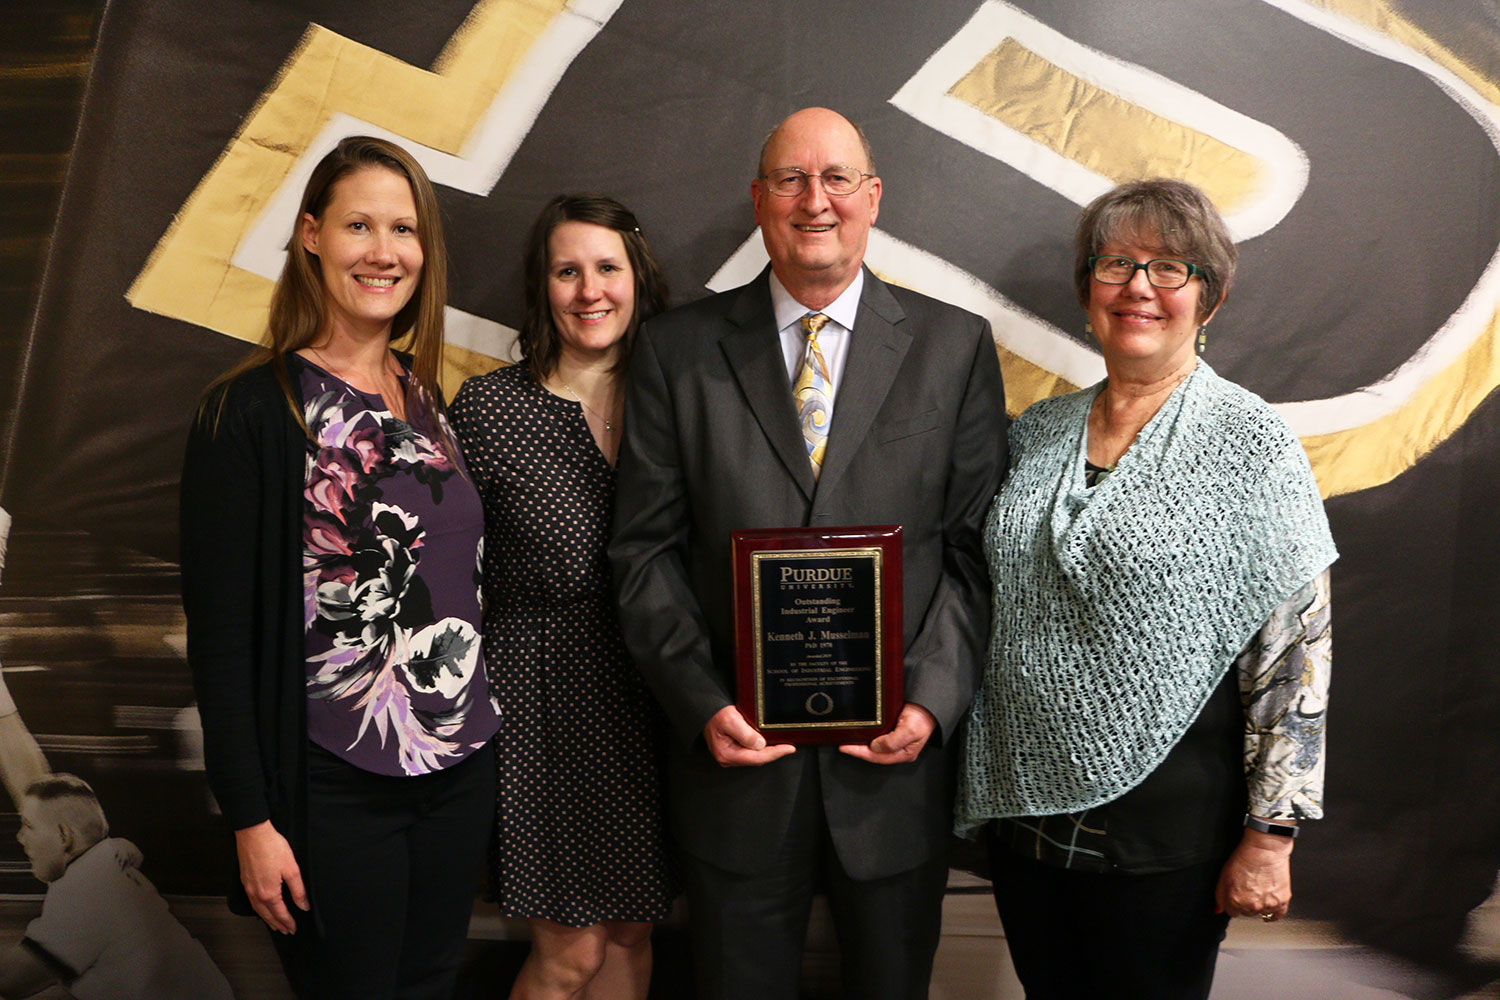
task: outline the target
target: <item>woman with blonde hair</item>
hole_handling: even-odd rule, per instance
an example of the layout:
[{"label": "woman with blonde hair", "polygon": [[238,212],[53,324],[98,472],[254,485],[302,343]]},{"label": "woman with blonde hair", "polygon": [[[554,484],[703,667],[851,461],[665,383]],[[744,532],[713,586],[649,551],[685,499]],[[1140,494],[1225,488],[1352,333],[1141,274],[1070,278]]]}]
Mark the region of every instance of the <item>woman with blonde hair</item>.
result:
[{"label": "woman with blonde hair", "polygon": [[306,186],[286,263],[272,300],[267,345],[209,387],[190,434],[182,481],[181,560],[189,655],[202,716],[209,781],[235,836],[242,892],[236,896],[269,925],[288,976],[300,997],[439,998],[450,996],[465,937],[492,807],[492,737],[499,720],[486,686],[479,645],[478,569],[484,524],[480,503],[449,432],[437,383],[447,266],[439,210],[431,183],[416,160],[393,142],[358,136],[346,138],[315,167]]}]

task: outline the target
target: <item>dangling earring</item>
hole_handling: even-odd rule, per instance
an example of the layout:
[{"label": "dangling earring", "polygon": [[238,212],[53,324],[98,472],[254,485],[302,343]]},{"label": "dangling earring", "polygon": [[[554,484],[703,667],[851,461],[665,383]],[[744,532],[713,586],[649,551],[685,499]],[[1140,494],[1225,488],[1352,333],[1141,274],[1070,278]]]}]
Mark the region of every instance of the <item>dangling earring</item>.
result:
[{"label": "dangling earring", "polygon": [[1090,321],[1086,321],[1083,328],[1083,333],[1085,340],[1089,340],[1093,338],[1093,329]]},{"label": "dangling earring", "polygon": [[1196,352],[1200,355],[1204,353],[1206,346],[1206,323],[1198,329],[1196,343]]}]

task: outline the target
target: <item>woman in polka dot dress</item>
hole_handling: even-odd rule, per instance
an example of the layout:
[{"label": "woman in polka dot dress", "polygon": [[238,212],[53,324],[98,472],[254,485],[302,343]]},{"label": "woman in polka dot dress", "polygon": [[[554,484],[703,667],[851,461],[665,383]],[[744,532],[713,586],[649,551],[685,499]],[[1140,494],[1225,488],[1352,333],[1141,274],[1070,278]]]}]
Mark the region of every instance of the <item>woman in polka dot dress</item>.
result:
[{"label": "woman in polka dot dress", "polygon": [[504,914],[529,918],[534,945],[511,993],[512,1000],[571,997],[587,987],[590,998],[645,998],[651,971],[650,927],[668,914],[676,891],[666,856],[656,748],[657,711],[624,648],[614,610],[605,551],[615,490],[614,466],[620,438],[624,370],[639,323],[665,308],[667,287],[631,213],[610,198],[562,195],[546,205],[532,230],[525,259],[526,311],[519,339],[523,362],[466,381],[449,412],[486,510],[484,658],[502,716],[496,739],[499,783],[491,884]]}]

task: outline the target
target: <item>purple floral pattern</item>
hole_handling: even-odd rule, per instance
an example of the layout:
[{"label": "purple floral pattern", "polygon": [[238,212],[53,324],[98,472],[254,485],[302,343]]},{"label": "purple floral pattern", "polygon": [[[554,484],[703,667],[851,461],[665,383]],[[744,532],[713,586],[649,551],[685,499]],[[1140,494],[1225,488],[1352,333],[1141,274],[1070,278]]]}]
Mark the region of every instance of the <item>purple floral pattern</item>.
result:
[{"label": "purple floral pattern", "polygon": [[309,363],[303,365],[304,416],[311,432],[304,497],[304,617],[310,738],[360,767],[380,773],[419,775],[456,763],[494,734],[498,712],[487,690],[480,650],[479,568],[482,563],[482,512],[473,486],[439,446],[414,427],[392,416],[378,396],[363,394]]}]

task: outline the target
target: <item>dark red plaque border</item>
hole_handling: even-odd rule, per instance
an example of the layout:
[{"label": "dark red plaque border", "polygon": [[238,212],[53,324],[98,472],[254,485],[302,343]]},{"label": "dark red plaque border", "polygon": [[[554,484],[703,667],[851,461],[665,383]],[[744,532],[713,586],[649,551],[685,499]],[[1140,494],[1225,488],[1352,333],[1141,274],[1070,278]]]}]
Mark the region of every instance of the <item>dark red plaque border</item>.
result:
[{"label": "dark red plaque border", "polygon": [[892,729],[904,702],[904,660],[902,602],[902,528],[894,525],[825,528],[744,529],[731,532],[732,554],[737,706],[743,717],[759,731],[763,726],[757,697],[754,622],[754,554],[764,552],[837,551],[880,548],[880,650],[881,724],[877,726],[849,726],[833,724],[816,724],[805,727],[778,726],[762,732],[769,744],[828,744],[865,743]]}]

